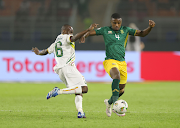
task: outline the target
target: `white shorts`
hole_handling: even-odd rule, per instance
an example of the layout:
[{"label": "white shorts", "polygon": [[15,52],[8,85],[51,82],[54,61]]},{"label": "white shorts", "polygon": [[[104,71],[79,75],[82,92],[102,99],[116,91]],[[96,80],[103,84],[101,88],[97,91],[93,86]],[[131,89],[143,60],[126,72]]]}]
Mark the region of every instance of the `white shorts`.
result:
[{"label": "white shorts", "polygon": [[60,78],[66,86],[68,88],[74,86],[87,86],[85,79],[82,75],[77,69],[76,66],[74,66],[68,65],[64,67],[60,69],[59,68],[58,74]]}]

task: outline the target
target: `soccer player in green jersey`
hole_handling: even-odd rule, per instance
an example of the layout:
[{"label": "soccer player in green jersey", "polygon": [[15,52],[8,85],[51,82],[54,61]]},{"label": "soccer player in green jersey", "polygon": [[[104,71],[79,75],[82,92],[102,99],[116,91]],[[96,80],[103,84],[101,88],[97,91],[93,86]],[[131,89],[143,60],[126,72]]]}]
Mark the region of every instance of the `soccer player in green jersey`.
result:
[{"label": "soccer player in green jersey", "polygon": [[[127,65],[125,61],[125,50],[128,37],[128,35],[138,36],[143,37],[147,35],[148,35],[151,30],[155,25],[155,21],[149,20],[149,25],[146,29],[142,30],[138,30],[130,28],[125,26],[121,26],[122,24],[122,19],[118,13],[114,13],[111,17],[111,26],[107,26],[99,28],[95,30],[88,32],[81,37],[80,42],[80,43],[84,43],[85,42],[85,38],[89,36],[99,35],[103,35],[104,41],[105,42],[106,54],[105,60],[103,63],[105,71],[106,71],[113,80],[112,83],[112,95],[109,99],[105,99],[104,101],[106,105],[106,113],[108,117],[110,117],[112,112],[111,105],[112,104],[116,101],[117,101],[120,96],[123,95],[125,86],[127,81]],[[122,115],[115,113],[119,116],[123,116],[126,114],[120,114]]]}]

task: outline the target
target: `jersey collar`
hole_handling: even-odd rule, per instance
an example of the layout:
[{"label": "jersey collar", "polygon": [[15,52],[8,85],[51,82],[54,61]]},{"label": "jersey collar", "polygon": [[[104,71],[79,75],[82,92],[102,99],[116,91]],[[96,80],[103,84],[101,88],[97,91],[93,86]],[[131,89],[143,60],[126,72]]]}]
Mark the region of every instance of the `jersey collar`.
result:
[{"label": "jersey collar", "polygon": [[111,25],[110,28],[110,29],[116,33],[120,33],[122,28],[122,25],[118,31],[113,30]]}]

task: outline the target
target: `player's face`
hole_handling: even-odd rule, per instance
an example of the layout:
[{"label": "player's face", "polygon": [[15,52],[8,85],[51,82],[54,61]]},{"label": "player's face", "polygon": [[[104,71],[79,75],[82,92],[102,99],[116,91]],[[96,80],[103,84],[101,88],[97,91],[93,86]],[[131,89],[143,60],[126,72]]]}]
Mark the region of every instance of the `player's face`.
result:
[{"label": "player's face", "polygon": [[112,18],[111,21],[112,29],[116,31],[118,31],[120,28],[122,23],[122,19],[120,18],[116,19]]}]

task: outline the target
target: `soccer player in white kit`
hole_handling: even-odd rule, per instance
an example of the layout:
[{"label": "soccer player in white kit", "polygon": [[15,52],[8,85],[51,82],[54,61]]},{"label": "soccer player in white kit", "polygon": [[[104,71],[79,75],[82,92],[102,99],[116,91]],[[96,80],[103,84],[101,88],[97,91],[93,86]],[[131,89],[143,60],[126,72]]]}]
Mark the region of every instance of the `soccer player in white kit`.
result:
[{"label": "soccer player in white kit", "polygon": [[75,59],[75,41],[81,38],[85,33],[94,29],[99,24],[93,24],[86,30],[76,34],[77,35],[73,36],[73,29],[70,25],[66,24],[62,26],[61,30],[61,34],[57,36],[57,37],[54,43],[52,43],[50,47],[39,52],[39,49],[36,47],[31,50],[37,55],[47,55],[49,52],[49,54],[54,53],[55,59],[57,63],[54,67],[54,72],[58,74],[60,78],[66,86],[68,88],[60,89],[57,87],[56,87],[51,91],[47,94],[47,99],[54,97],[58,95],[65,94],[75,94],[75,103],[78,113],[77,117],[80,118],[86,118],[84,111],[83,113],[82,104],[82,94],[88,92],[88,88],[86,82],[84,78],[81,74],[77,69],[74,63]]}]

